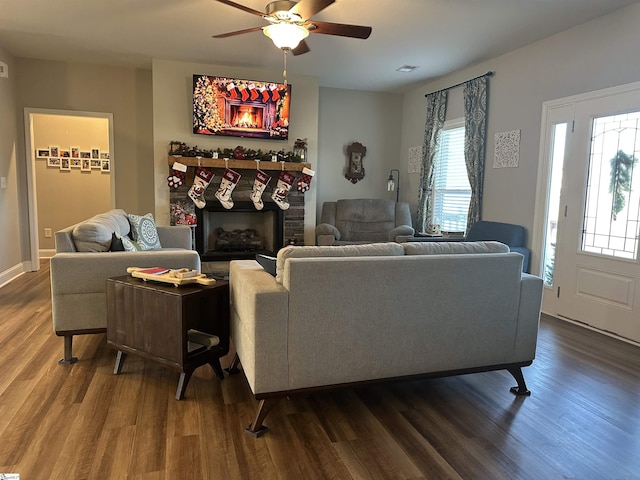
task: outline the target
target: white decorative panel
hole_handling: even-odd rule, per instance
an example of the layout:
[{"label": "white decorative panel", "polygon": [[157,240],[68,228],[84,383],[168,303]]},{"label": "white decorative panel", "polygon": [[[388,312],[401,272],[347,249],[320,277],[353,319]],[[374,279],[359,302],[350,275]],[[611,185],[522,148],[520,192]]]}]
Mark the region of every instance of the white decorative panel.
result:
[{"label": "white decorative panel", "polygon": [[493,168],[518,167],[519,158],[520,136],[520,130],[514,130],[514,131],[495,133],[495,152]]},{"label": "white decorative panel", "polygon": [[408,153],[408,173],[420,173],[421,169],[422,157],[422,146],[416,147],[410,147]]}]

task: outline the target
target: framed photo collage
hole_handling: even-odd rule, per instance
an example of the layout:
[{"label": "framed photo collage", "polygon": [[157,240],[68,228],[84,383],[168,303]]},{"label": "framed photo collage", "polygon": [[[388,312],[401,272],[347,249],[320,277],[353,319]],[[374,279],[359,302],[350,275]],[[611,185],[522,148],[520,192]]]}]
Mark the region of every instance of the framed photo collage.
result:
[{"label": "framed photo collage", "polygon": [[69,171],[72,169],[78,169],[85,172],[90,172],[98,170],[101,172],[111,172],[111,161],[109,152],[102,151],[98,148],[82,149],[78,147],[62,148],[58,146],[49,146],[49,147],[36,149],[36,158],[40,160],[45,160],[48,167],[57,168],[63,171]]}]

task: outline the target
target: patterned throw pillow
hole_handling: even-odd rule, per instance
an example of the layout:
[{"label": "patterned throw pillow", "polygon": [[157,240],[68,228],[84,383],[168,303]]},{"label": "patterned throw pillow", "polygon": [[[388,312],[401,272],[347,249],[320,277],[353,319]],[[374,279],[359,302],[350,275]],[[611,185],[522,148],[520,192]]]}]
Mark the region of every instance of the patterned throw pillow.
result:
[{"label": "patterned throw pillow", "polygon": [[141,251],[142,249],[140,245],[137,242],[133,241],[126,236],[124,236],[119,238],[119,239],[122,243],[123,249],[125,251],[132,252]]},{"label": "patterned throw pillow", "polygon": [[131,238],[139,245],[141,250],[148,250],[161,248],[161,246],[158,235],[153,216],[150,212],[143,216],[131,214],[128,214],[130,225],[131,223]]}]

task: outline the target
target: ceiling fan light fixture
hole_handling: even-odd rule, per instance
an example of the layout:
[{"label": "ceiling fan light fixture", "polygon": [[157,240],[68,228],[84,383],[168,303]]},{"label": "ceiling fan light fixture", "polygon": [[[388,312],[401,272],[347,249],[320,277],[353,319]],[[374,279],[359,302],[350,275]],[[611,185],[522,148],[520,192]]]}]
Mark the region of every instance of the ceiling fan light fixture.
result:
[{"label": "ceiling fan light fixture", "polygon": [[301,41],[308,37],[309,33],[307,29],[300,25],[285,23],[277,23],[264,27],[263,30],[264,34],[272,40],[276,47],[283,49],[295,49]]}]

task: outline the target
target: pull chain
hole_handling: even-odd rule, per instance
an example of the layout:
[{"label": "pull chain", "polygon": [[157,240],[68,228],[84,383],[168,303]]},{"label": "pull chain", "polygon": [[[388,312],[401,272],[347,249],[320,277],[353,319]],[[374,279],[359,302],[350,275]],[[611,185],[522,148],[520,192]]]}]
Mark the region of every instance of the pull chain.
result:
[{"label": "pull chain", "polygon": [[283,48],[284,58],[284,71],[283,69],[284,84],[286,87],[287,83],[287,51],[290,49],[286,48]]}]

